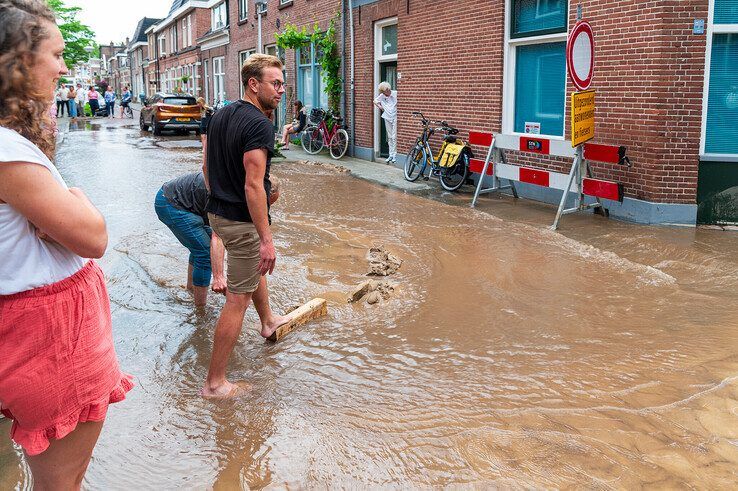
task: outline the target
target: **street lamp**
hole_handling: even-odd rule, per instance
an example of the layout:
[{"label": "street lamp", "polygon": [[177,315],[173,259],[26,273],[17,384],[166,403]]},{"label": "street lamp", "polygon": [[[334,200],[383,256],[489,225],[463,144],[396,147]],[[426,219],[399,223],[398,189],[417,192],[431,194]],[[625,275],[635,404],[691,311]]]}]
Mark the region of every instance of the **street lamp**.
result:
[{"label": "street lamp", "polygon": [[263,53],[262,34],[262,15],[266,14],[267,7],[267,3],[263,0],[257,0],[255,3],[255,7],[257,15],[258,20],[257,29],[257,38],[258,42],[257,47],[257,53]]}]

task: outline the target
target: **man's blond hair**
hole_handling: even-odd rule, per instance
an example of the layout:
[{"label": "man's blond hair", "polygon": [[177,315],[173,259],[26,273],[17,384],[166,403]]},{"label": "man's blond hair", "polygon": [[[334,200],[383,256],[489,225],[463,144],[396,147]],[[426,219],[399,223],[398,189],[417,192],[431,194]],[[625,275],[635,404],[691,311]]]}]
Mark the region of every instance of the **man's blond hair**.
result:
[{"label": "man's blond hair", "polygon": [[261,81],[263,76],[264,70],[268,68],[278,68],[280,71],[284,68],[282,62],[275,56],[263,54],[253,54],[247,58],[241,69],[241,77],[244,87],[247,87],[249,79],[254,78]]}]

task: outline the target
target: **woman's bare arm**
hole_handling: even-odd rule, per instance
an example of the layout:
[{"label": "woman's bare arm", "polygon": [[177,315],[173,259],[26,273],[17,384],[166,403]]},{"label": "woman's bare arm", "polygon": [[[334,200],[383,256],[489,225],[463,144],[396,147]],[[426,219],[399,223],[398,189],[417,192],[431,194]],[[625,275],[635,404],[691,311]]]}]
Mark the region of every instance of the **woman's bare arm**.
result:
[{"label": "woman's bare arm", "polygon": [[23,215],[43,233],[79,256],[90,258],[98,258],[103,255],[107,246],[108,237],[104,218],[80,189],[75,188],[65,189],[58,183],[47,169],[40,165],[26,162],[11,162],[0,165],[0,200],[6,202]]}]

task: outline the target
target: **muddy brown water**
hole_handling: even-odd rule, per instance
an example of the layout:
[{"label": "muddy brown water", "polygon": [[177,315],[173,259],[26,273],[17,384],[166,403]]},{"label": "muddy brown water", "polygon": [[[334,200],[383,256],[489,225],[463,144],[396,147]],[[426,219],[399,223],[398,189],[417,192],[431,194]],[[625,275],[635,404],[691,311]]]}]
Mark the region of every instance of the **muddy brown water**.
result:
[{"label": "muddy brown water", "polygon": [[[275,163],[272,171],[283,180],[282,197],[273,210],[278,266],[270,281],[272,307],[279,311],[318,295],[329,299],[330,316],[297,330],[277,345],[265,343],[254,329],[257,317],[250,311],[229,368],[232,376],[251,380],[255,388],[244,400],[215,404],[196,395],[207,370],[212,333],[223,298],[210,297],[207,312],[196,312],[183,287],[187,256],[172,234],[155,218],[153,198],[163,181],[199,167],[199,150],[156,143],[179,138],[154,139],[123,123],[106,123],[68,133],[57,162],[69,184],[83,187],[108,219],[110,246],[101,263],[108,277],[117,350],[123,367],[137,377],[137,386],[125,402],[113,405],[84,483],[90,489],[426,488],[430,487],[583,488],[727,488],[738,483],[738,236],[731,232],[637,226],[586,215],[564,217],[562,234],[546,230],[554,210],[541,204],[487,197],[477,211],[468,208],[469,194],[417,196],[374,184],[322,167],[285,162]],[[390,298],[375,305],[346,302],[346,295],[366,278],[368,248],[381,243],[404,263],[390,279],[398,285]],[[0,489],[30,487],[21,456],[4,436],[0,445]]]}]

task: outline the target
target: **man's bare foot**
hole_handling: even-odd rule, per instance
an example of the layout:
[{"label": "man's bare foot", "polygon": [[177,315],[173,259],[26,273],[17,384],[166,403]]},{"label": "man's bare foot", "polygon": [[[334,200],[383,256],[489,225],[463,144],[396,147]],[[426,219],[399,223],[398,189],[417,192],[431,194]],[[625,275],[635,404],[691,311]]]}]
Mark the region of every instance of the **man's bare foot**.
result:
[{"label": "man's bare foot", "polygon": [[200,392],[201,396],[207,399],[219,399],[223,400],[230,399],[234,399],[246,395],[251,390],[252,386],[248,383],[244,381],[240,381],[233,383],[226,381],[223,384],[215,388],[211,387],[206,383]]},{"label": "man's bare foot", "polygon": [[290,321],[292,317],[288,315],[284,316],[277,316],[275,315],[270,322],[262,323],[261,336],[265,338],[269,338],[279,327],[285,324]]}]

